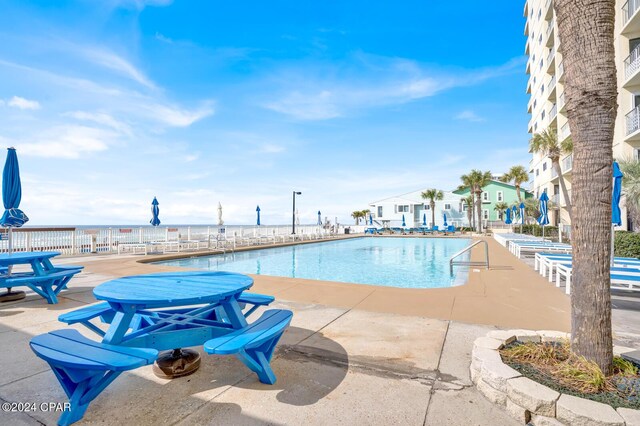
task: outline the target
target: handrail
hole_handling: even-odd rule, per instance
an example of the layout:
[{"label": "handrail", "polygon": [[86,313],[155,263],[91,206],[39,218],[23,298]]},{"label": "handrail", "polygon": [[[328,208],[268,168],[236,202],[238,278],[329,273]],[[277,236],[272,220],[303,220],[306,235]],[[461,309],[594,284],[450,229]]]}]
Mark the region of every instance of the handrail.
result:
[{"label": "handrail", "polygon": [[[485,266],[488,270],[489,266],[489,262],[488,243],[484,240],[478,240],[465,248],[459,251],[452,256],[449,261],[450,265],[450,275],[453,275],[453,268],[454,264],[456,265],[469,266]],[[467,252],[480,243],[484,243],[485,249],[485,261],[483,262],[459,261],[454,263],[454,259]]]}]

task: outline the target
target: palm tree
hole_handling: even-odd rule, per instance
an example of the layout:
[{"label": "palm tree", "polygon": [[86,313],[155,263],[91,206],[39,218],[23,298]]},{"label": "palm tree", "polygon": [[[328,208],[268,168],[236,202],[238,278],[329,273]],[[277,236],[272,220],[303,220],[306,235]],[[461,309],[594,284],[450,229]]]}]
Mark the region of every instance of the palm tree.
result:
[{"label": "palm tree", "polygon": [[367,218],[368,218],[370,214],[370,210],[369,209],[365,209],[360,212],[361,214],[361,218],[363,218],[366,226],[367,223]]},{"label": "palm tree", "polygon": [[469,226],[472,226],[472,220],[474,216],[473,214],[474,198],[472,194],[467,197],[462,198],[462,202],[466,207],[467,216],[469,224]]},{"label": "palm tree", "polygon": [[573,152],[573,145],[572,138],[569,137],[559,143],[557,134],[554,128],[549,127],[543,131],[534,135],[529,144],[531,152],[541,154],[547,157],[551,160],[553,168],[558,176],[559,183],[566,206],[566,210],[571,220],[572,212],[571,202],[562,173],[560,165],[560,156]]},{"label": "palm tree", "polygon": [[631,217],[634,224],[640,224],[640,161],[633,159],[627,159],[623,160],[619,160],[619,165],[624,175],[622,182],[623,192],[628,213]]},{"label": "palm tree", "polygon": [[500,181],[506,183],[513,182],[516,189],[517,196],[520,203],[522,202],[521,191],[521,185],[529,181],[529,174],[524,166],[518,165],[511,167],[508,172],[503,175],[500,179]]},{"label": "palm tree", "polygon": [[494,210],[500,212],[501,214],[505,212],[506,210],[510,208],[508,204],[505,202],[497,202],[494,207]]},{"label": "palm tree", "polygon": [[572,219],[572,230],[573,260],[571,302],[571,348],[573,352],[597,364],[606,375],[611,374],[613,361],[612,341],[610,279],[612,164],[613,160],[612,149],[615,123],[617,112],[617,81],[614,44],[614,31],[616,16],[616,0],[556,0],[554,4],[562,47],[565,78],[565,93],[567,114],[574,141],[574,159],[572,177],[572,193],[577,213]]},{"label": "palm tree", "polygon": [[475,169],[474,169],[469,173],[468,178],[475,194],[475,200],[477,208],[477,232],[482,234],[482,196],[483,188],[491,181],[492,177],[491,173],[489,171],[485,172]]},{"label": "palm tree", "polygon": [[471,209],[470,220],[469,224],[472,228],[476,228],[475,214],[473,210],[473,206],[475,205],[475,195],[473,189],[473,184],[471,180],[469,175],[463,175],[460,177],[462,184],[456,190],[464,190],[469,189],[471,201]]},{"label": "palm tree", "polygon": [[360,219],[362,216],[362,211],[354,211],[353,213],[352,211],[351,217],[355,219],[356,225],[359,225]]},{"label": "palm tree", "polygon": [[432,228],[435,224],[435,200],[442,200],[444,196],[443,192],[441,190],[433,189],[428,189],[421,193],[422,199],[429,200],[431,210],[432,214]]}]

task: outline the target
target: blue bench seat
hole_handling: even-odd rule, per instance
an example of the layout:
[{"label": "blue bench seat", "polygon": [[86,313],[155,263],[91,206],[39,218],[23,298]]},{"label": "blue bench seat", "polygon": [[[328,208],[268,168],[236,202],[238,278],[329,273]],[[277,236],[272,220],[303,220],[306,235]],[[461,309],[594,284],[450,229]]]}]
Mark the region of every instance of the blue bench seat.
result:
[{"label": "blue bench seat", "polygon": [[82,271],[79,269],[59,270],[43,275],[23,274],[21,273],[14,276],[0,277],[0,288],[10,288],[24,286],[29,288],[47,300],[48,304],[53,304],[57,303],[57,296],[60,291],[65,288],[70,279],[75,275]]},{"label": "blue bench seat", "polygon": [[242,293],[238,299],[239,303],[254,305],[244,314],[246,318],[247,317],[261,306],[266,306],[270,304],[275,300],[274,296],[260,294],[247,292],[246,291]]},{"label": "blue bench seat", "polygon": [[68,397],[70,404],[70,410],[64,411],[58,421],[59,425],[64,426],[74,423],[82,418],[90,402],[94,399],[114,380],[123,372],[153,363],[157,357],[158,351],[154,349],[133,348],[104,344],[88,339],[75,330],[69,329],[63,329],[36,336],[31,340],[30,345],[35,354],[49,364]]},{"label": "blue bench seat", "polygon": [[204,345],[204,351],[210,354],[226,355],[233,354],[251,370],[255,372],[262,383],[275,384],[276,378],[270,365],[270,361],[277,343],[288,326],[292,318],[292,311],[275,309],[268,310],[255,322],[243,328],[207,341]]}]

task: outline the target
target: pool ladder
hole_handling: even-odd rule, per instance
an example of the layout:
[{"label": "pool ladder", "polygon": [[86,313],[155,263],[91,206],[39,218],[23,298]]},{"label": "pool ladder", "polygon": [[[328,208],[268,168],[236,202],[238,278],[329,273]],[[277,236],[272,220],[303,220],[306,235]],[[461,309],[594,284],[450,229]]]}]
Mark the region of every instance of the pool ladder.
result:
[{"label": "pool ladder", "polygon": [[[449,261],[450,269],[450,275],[453,276],[453,266],[483,266],[489,269],[489,264],[488,243],[484,240],[478,240],[465,248],[456,253],[451,257]],[[474,247],[483,242],[485,249],[485,261],[455,261],[456,258],[469,251]]]}]

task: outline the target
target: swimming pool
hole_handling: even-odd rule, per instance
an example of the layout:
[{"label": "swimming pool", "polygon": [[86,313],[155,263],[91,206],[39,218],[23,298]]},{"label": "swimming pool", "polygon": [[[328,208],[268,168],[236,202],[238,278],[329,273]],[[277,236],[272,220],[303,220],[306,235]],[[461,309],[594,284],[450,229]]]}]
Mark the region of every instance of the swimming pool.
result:
[{"label": "swimming pool", "polygon": [[467,246],[471,240],[460,238],[415,238],[371,237],[262,249],[202,257],[197,257],[158,262],[165,265],[251,274],[277,276],[409,288],[443,288],[466,283],[468,269],[457,267],[455,277],[450,277],[448,260],[454,253]]}]

